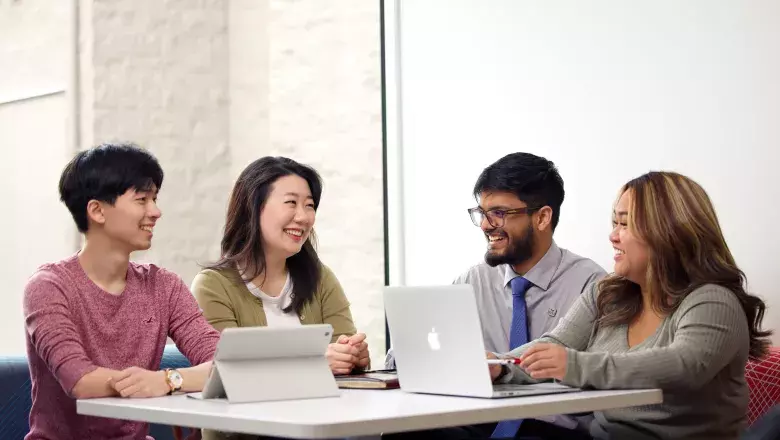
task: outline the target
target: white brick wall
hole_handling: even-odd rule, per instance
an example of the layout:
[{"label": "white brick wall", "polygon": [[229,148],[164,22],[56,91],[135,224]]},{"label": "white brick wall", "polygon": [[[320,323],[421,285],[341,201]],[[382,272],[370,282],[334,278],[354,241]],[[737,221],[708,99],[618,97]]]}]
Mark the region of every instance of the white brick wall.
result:
[{"label": "white brick wall", "polygon": [[229,77],[230,97],[229,120],[229,142],[232,160],[232,168],[231,179],[235,179],[248,164],[267,152],[270,144],[269,95],[269,5],[269,1],[247,0],[230,0],[229,11]]},{"label": "white brick wall", "polygon": [[270,93],[269,97],[271,153],[288,156],[314,166],[322,175],[324,182],[323,198],[316,225],[321,259],[334,270],[352,304],[352,311],[358,328],[368,334],[374,367],[379,366],[384,354],[384,317],[381,292],[384,280],[380,42],[378,1],[354,0],[325,1],[315,0],[272,0],[270,4]]},{"label": "white brick wall", "polygon": [[[113,140],[132,140],[150,149],[159,159],[166,173],[160,203],[163,214],[152,249],[133,258],[157,263],[180,274],[188,284],[199,269],[198,264],[216,259],[227,197],[237,174],[252,160],[267,154],[285,155],[315,167],[322,175],[326,187],[316,226],[322,260],[334,270],[348,294],[358,328],[369,334],[373,360],[378,366],[384,353],[384,323],[380,293],[384,277],[383,244],[379,17],[378,2],[362,0],[323,1],[319,0],[278,1],[246,0],[80,0],[79,38],[80,120],[82,147]],[[0,17],[0,59],[5,60],[21,35],[59,42],[37,58],[57,67],[48,69],[67,83],[66,54],[68,7],[55,8],[41,0],[18,0],[12,4],[25,9],[27,20],[14,22]],[[64,210],[53,201],[37,208],[41,215],[51,209]],[[46,4],[54,18],[43,21],[40,6]],[[24,78],[33,76],[19,74],[13,78],[14,86]],[[7,312],[19,318],[18,306]],[[51,67],[41,61],[30,68]],[[18,333],[12,345],[21,348]],[[36,191],[56,191],[48,186]],[[0,11],[9,6],[0,0]]]},{"label": "white brick wall", "polygon": [[198,270],[198,263],[205,263],[217,256],[220,230],[223,221],[225,201],[229,192],[231,159],[228,143],[228,49],[227,9],[225,0],[174,1],[135,0],[131,1],[92,1],[92,15],[88,24],[92,26],[92,83],[81,86],[93,90],[91,133],[84,134],[98,142],[114,140],[132,140],[147,148],[157,156],[166,174],[159,202],[163,213],[152,249],[137,259],[155,262],[176,272],[189,284]]}]

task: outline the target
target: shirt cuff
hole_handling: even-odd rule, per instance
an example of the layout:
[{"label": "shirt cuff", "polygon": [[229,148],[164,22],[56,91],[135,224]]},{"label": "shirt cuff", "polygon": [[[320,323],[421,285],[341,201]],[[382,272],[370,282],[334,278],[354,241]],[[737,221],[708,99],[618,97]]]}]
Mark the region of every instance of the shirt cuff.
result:
[{"label": "shirt cuff", "polygon": [[73,360],[63,364],[55,375],[68,396],[73,397],[72,390],[82,377],[96,370],[98,366],[86,360]]},{"label": "shirt cuff", "polygon": [[567,355],[567,361],[566,372],[562,381],[565,385],[576,387],[581,387],[582,380],[579,367],[579,360],[580,352],[569,348],[565,348]]}]

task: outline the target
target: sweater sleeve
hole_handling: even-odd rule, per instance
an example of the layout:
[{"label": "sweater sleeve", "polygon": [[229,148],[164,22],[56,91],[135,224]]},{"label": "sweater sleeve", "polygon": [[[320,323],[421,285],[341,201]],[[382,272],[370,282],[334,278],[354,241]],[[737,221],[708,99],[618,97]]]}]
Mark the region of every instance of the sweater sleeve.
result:
[{"label": "sweater sleeve", "polygon": [[614,354],[603,352],[584,352],[568,349],[567,373],[563,381],[566,385],[604,389],[637,388],[667,388],[696,389],[706,384],[733,359],[740,349],[746,350],[749,345],[748,325],[744,311],[733,292],[718,286],[708,285],[693,291],[682,303],[675,317],[673,342],[668,346],[650,348],[633,352]]},{"label": "sweater sleeve", "polygon": [[217,272],[209,270],[205,270],[196,275],[191,285],[192,291],[208,323],[220,332],[226,328],[233,327],[238,327],[238,322],[236,313],[230,300],[226,288],[220,280],[221,276]]},{"label": "sweater sleeve", "polygon": [[167,274],[172,278],[170,297],[171,310],[169,331],[171,339],[192,364],[196,365],[213,360],[220,335],[205,319],[196,301],[190,291],[177,275],[171,273]]},{"label": "sweater sleeve", "polygon": [[71,317],[66,285],[53,273],[41,270],[32,277],[25,288],[23,306],[26,330],[35,351],[43,361],[66,393],[70,395],[73,388],[82,377],[98,368],[88,356],[82,342],[78,326]]},{"label": "sweater sleeve", "polygon": [[[544,334],[538,339],[525,344],[506,354],[497,357],[512,357],[519,358],[531,346],[538,343],[555,343],[563,346],[573,351],[581,351],[587,348],[597,316],[596,307],[597,283],[593,282],[578,298],[571,308],[551,332]],[[500,382],[505,383],[537,383],[541,381],[532,378],[519,366],[513,365],[508,367],[507,374],[501,377]]]},{"label": "sweater sleeve", "polygon": [[350,304],[339,281],[330,269],[323,265],[322,270],[320,289],[319,291],[322,310],[323,323],[330,324],[333,328],[334,332],[332,340],[335,342],[339,336],[344,335],[350,336],[355,334],[356,330],[350,309]]}]

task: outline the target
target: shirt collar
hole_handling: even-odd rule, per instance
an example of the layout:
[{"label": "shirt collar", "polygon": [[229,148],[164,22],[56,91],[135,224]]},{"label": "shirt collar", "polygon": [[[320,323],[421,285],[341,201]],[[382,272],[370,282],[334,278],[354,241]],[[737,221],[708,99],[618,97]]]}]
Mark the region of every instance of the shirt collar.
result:
[{"label": "shirt collar", "polygon": [[[546,291],[562,259],[562,252],[554,240],[542,259],[525,274],[524,278],[531,282],[534,286],[538,287]],[[513,270],[512,266],[507,264],[505,268],[504,282],[505,286],[509,285],[512,279],[520,275]]]}]

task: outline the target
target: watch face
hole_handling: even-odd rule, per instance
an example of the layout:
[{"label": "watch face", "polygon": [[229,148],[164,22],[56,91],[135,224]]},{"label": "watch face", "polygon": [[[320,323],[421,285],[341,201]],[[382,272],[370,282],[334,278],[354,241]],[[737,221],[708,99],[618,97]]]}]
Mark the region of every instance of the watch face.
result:
[{"label": "watch face", "polygon": [[183,379],[180,373],[176,370],[171,370],[168,374],[169,379],[173,386],[177,388],[180,388],[183,382]]}]

